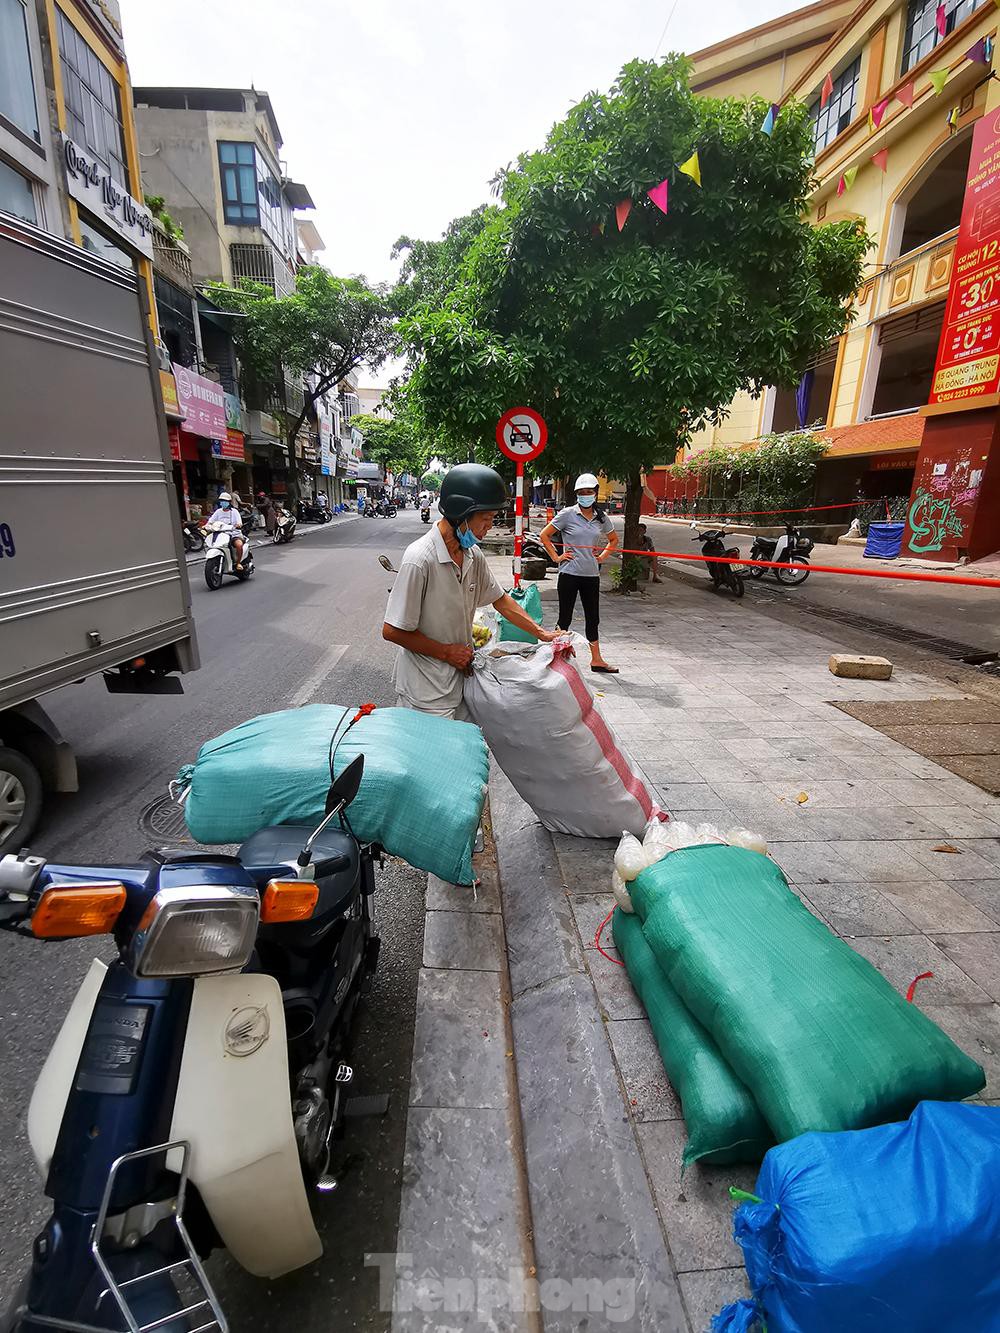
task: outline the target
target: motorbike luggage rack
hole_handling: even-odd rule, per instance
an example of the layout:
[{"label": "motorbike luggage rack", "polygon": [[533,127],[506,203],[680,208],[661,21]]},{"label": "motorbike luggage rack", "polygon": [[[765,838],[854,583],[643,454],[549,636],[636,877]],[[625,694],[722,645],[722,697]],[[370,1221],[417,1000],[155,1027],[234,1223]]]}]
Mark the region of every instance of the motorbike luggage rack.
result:
[{"label": "motorbike luggage rack", "polygon": [[[188,1324],[189,1333],[229,1333],[227,1321],[183,1222],[183,1212],[187,1186],[190,1145],[187,1141],[176,1141],[124,1154],[116,1160],[111,1168],[91,1240],[91,1253],[125,1321],[129,1333],[153,1333],[158,1329],[175,1327],[178,1321],[204,1315],[202,1322]],[[116,1280],[101,1249],[117,1175],[124,1165],[153,1156],[165,1156],[174,1150],[182,1154],[173,1218],[180,1243],[186,1257],[124,1281]],[[145,1324],[140,1323],[130,1304],[140,1286],[165,1278],[184,1278],[192,1291],[189,1302],[184,1307]],[[69,1329],[81,1327],[69,1323],[54,1326]],[[178,1294],[184,1301],[189,1299],[178,1287]]]}]

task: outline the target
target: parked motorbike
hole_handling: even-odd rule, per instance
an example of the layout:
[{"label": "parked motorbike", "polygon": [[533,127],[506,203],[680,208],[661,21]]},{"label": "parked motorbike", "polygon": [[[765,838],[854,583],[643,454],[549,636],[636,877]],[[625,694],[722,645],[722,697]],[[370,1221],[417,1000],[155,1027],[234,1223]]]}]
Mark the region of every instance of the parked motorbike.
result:
[{"label": "parked motorbike", "polygon": [[279,505],[276,511],[275,524],[272,539],[273,544],[283,544],[291,541],[295,534],[296,520],[284,507]]},{"label": "parked motorbike", "polygon": [[393,518],[397,516],[397,510],[395,505],[390,501],[383,498],[379,502],[377,507],[380,516],[384,518]]},{"label": "parked motorbike", "polygon": [[718,558],[706,561],[706,570],[715,590],[724,587],[728,588],[736,598],[741,598],[744,594],[744,586],[742,577],[732,562],[739,559],[739,548],[726,548],[724,540],[727,535],[724,530],[709,530],[703,533],[697,532],[697,526],[693,521],[690,526],[696,534],[693,539],[702,542],[702,555]]},{"label": "parked motorbike", "polygon": [[[813,550],[814,542],[791,524],[787,524],[785,533],[777,538],[755,537],[750,555],[750,559],[808,565],[808,556]],[[776,569],[772,570],[778,581],[786,586],[798,586],[808,578],[810,570],[806,569]],[[750,565],[746,569],[752,578],[761,579],[767,571],[764,567]]]},{"label": "parked motorbike", "polygon": [[243,532],[243,543],[242,568],[237,568],[233,543],[234,529],[217,523],[206,525],[206,531],[209,535],[204,558],[204,571],[206,584],[210,590],[217,590],[222,586],[225,576],[230,575],[241,581],[248,581],[254,574],[254,559],[249,536]]},{"label": "parked motorbike", "polygon": [[250,1273],[270,1279],[316,1260],[322,1252],[306,1191],[332,1191],[331,1146],[346,1115],[386,1113],[388,1098],[346,1098],[354,1070],[345,1062],[353,1016],[378,962],[379,940],[373,926],[374,869],[382,849],[357,842],[344,815],[360,786],[364,761],[359,755],[330,786],[326,816],[317,827],[287,825],[259,830],[234,855],[149,850],[136,864],[107,867],[56,865],[26,853],[0,858],[0,926],[23,936],[50,939],[112,935],[118,952],[113,963],[92,962],[39,1076],[28,1112],[28,1136],[52,1202],[51,1216],[36,1238],[29,1272],[8,1316],[10,1333],[39,1333],[48,1328],[100,1330],[226,1330],[229,1326],[200,1261],[219,1245]]},{"label": "parked motorbike", "polygon": [[[557,562],[552,559],[543,545],[538,536],[530,532],[524,532],[523,537],[522,557],[527,558],[535,558],[544,560],[549,567],[555,567]],[[558,533],[552,538],[552,543],[558,554],[562,552],[563,547],[561,537]]]},{"label": "parked motorbike", "polygon": [[328,508],[320,505],[314,501],[305,501],[299,500],[297,506],[297,517],[299,521],[310,522],[322,524],[332,521],[332,514]]},{"label": "parked motorbike", "polygon": [[182,532],[185,551],[190,553],[201,551],[205,545],[205,535],[200,525],[192,521],[185,521],[182,525]]}]

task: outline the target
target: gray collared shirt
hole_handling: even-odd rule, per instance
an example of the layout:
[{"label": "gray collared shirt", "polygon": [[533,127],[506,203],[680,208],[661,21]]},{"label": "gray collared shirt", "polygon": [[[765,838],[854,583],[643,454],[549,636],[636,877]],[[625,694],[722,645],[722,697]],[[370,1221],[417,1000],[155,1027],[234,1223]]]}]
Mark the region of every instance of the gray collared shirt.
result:
[{"label": "gray collared shirt", "polygon": [[[465,551],[461,571],[452,558],[437,524],[406,549],[387,604],[384,621],[400,630],[419,631],[438,642],[472,645],[472,623],[477,608],[495,603],[505,592],[490,570],[485,554],[478,546]],[[393,672],[393,682],[399,695],[420,711],[450,713],[461,703],[463,695],[463,674],[451,664],[399,647]]]},{"label": "gray collared shirt", "polygon": [[600,567],[596,558],[605,545],[607,536],[614,531],[613,523],[606,513],[602,521],[595,516],[586,518],[577,504],[562,510],[552,521],[563,537],[564,548],[574,558],[559,565],[558,572],[584,577],[600,577]]}]

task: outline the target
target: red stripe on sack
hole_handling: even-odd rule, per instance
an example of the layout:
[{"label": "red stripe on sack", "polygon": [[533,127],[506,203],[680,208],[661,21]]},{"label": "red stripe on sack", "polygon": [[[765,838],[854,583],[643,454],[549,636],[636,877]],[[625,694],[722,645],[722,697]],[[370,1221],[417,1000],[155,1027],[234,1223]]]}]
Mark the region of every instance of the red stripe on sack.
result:
[{"label": "red stripe on sack", "polygon": [[647,789],[631,769],[618,747],[607,725],[595,708],[593,699],[576,669],[566,658],[569,654],[563,651],[554,651],[550,667],[560,673],[568,683],[581,710],[582,719],[597,741],[605,758],[609,762],[625,788],[637,801],[647,821],[660,812],[652,800]]}]

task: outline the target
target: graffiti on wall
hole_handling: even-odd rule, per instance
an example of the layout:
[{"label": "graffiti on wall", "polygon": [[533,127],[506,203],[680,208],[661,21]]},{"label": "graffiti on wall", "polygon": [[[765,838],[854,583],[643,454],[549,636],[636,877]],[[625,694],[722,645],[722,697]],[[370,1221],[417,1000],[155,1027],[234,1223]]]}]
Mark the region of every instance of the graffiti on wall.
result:
[{"label": "graffiti on wall", "polygon": [[932,552],[942,549],[948,537],[961,537],[963,530],[962,521],[955,512],[950,499],[934,495],[923,487],[919,487],[909,511],[908,519],[910,528],[909,549],[916,553]]}]

